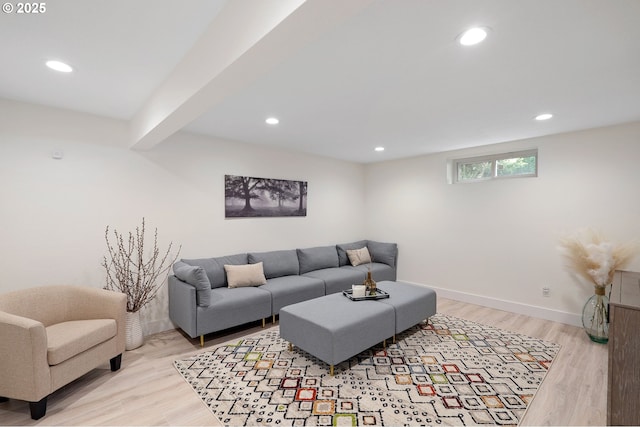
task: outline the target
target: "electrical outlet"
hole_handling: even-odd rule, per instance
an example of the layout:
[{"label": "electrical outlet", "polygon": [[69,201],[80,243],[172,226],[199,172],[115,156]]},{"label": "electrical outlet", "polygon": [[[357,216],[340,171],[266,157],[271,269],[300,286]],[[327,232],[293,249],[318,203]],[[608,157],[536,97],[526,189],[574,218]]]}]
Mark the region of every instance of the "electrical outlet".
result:
[{"label": "electrical outlet", "polygon": [[543,288],[542,289],[542,293],[543,297],[550,297],[550,289],[549,287],[545,287]]}]

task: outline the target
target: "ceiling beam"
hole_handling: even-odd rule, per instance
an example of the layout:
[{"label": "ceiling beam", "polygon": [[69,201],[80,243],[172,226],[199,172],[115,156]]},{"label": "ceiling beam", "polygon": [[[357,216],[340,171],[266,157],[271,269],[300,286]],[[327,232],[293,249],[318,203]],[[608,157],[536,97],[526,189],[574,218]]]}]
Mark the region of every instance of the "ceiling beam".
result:
[{"label": "ceiling beam", "polygon": [[338,23],[354,15],[371,4],[374,0],[246,0],[242,1],[230,1],[208,27],[204,34],[190,50],[166,80],[161,84],[131,121],[130,128],[133,149],[146,150],[150,149],[188,124],[213,107],[244,88],[260,76]]}]

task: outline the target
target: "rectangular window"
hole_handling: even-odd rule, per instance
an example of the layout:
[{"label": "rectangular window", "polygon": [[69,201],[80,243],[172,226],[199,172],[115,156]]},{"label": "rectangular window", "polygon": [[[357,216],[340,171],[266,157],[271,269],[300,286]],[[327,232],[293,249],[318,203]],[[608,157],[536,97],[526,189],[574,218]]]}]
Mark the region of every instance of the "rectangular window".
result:
[{"label": "rectangular window", "polygon": [[517,177],[536,177],[538,168],[538,155],[537,150],[528,150],[526,151],[499,154],[472,158],[458,159],[454,161],[454,175],[456,183],[473,182],[495,179],[499,179]]}]

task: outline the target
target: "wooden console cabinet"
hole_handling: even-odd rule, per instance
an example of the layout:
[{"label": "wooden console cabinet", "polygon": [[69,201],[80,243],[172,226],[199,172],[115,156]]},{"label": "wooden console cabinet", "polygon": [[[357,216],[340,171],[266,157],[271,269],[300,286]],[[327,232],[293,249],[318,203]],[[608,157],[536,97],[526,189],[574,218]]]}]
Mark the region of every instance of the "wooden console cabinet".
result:
[{"label": "wooden console cabinet", "polygon": [[609,317],[608,368],[607,418],[607,425],[640,425],[640,272],[616,271],[611,292]]}]

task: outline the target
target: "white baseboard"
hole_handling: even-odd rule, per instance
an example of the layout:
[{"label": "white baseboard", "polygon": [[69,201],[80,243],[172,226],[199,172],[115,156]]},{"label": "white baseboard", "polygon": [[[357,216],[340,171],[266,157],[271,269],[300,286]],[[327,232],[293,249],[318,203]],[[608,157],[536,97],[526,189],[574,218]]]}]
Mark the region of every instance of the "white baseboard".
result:
[{"label": "white baseboard", "polygon": [[582,320],[580,314],[566,312],[505,300],[489,297],[458,291],[436,287],[413,282],[406,282],[422,286],[426,286],[436,291],[437,295],[445,298],[492,308],[515,313],[575,326],[582,327]]}]

